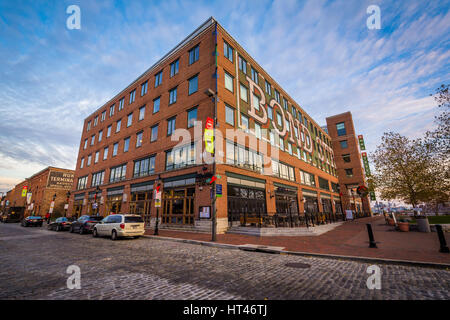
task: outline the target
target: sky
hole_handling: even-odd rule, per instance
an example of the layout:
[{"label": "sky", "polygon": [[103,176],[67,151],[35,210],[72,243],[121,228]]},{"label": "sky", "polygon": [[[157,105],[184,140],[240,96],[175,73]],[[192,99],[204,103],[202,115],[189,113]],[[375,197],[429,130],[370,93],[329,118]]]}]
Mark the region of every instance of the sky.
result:
[{"label": "sky", "polygon": [[[318,124],[325,125],[325,117],[351,110],[358,135],[363,133],[368,153],[374,151],[385,131],[394,131],[415,139],[434,127],[433,119],[437,112],[436,103],[430,95],[443,83],[450,83],[450,1],[312,0],[308,1],[280,0],[174,1],[170,0],[118,1],[36,1],[0,0],[0,192],[9,190],[20,181],[49,166],[74,169],[81,137],[83,120],[133,81],[212,15]],[[71,5],[79,5],[81,16],[80,29],[68,29],[66,22],[71,15],[65,11]],[[371,4],[380,7],[381,29],[368,29],[367,20],[373,14],[366,11]]]}]

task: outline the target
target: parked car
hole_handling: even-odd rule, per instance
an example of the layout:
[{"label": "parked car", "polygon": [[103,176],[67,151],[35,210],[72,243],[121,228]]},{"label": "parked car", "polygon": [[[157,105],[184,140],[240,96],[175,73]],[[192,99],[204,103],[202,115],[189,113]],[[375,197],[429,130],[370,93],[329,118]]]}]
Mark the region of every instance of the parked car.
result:
[{"label": "parked car", "polygon": [[112,240],[116,240],[119,237],[132,237],[137,238],[143,235],[145,231],[144,226],[144,222],[141,216],[137,215],[123,214],[114,214],[106,217],[93,227],[93,237],[104,236],[110,236]]},{"label": "parked car", "polygon": [[7,214],[2,216],[2,222],[5,223],[12,222],[10,223],[19,222],[22,220],[22,215],[18,213],[10,213],[12,214]]},{"label": "parked car", "polygon": [[68,230],[69,229],[72,222],[67,218],[65,217],[59,217],[54,221],[49,223],[48,228],[49,230],[62,231]]},{"label": "parked car", "polygon": [[28,216],[21,221],[21,225],[24,227],[33,226],[37,226],[42,227],[43,223],[43,218],[40,216]]},{"label": "parked car", "polygon": [[101,221],[104,217],[102,216],[95,216],[83,215],[73,222],[70,227],[69,229],[70,233],[77,232],[80,234],[89,233],[87,232],[92,232],[94,226]]}]

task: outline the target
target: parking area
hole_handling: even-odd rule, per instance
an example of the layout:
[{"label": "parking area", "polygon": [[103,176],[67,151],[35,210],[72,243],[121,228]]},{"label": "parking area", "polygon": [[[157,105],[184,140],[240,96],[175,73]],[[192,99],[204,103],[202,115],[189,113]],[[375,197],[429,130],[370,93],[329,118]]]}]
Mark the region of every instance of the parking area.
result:
[{"label": "parking area", "polygon": [[[367,284],[369,263],[251,252],[218,248],[144,238],[112,241],[108,238],[93,238],[91,234],[80,235],[76,233],[48,231],[46,226],[27,228],[15,224],[0,224],[0,299],[449,299],[450,276],[448,270],[392,265],[381,265],[381,289],[368,289]],[[67,289],[67,280],[70,275],[66,271],[70,265],[78,266],[80,271],[81,289]]]}]

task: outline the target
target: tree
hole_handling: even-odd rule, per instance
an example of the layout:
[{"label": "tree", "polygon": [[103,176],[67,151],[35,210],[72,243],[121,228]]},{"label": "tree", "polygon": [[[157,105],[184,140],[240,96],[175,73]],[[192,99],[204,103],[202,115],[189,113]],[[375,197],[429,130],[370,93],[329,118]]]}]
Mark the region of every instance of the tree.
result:
[{"label": "tree", "polygon": [[377,148],[375,152],[370,155],[375,166],[374,183],[377,189],[380,193],[382,199],[389,200],[399,199],[411,205],[415,208],[420,203],[430,198],[430,186],[433,185],[433,166],[432,155],[429,147],[420,139],[412,140],[397,133],[388,132],[383,134],[382,139],[382,143]]},{"label": "tree", "polygon": [[435,123],[437,124],[437,128],[433,131],[426,132],[427,143],[428,142],[432,148],[435,155],[440,157],[444,161],[450,157],[450,100],[449,85],[442,84],[439,88],[436,89],[436,93],[434,94],[434,98],[438,105],[438,108],[442,110],[442,111],[439,115],[435,117]]}]

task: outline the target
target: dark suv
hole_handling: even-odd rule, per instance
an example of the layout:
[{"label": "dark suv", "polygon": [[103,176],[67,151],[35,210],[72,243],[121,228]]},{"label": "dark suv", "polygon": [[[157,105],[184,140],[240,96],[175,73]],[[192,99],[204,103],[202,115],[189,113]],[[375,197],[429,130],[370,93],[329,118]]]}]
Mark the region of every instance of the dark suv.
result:
[{"label": "dark suv", "polygon": [[83,215],[71,224],[71,225],[69,229],[70,233],[77,232],[81,234],[92,232],[93,227],[103,219],[103,216],[95,216]]}]

